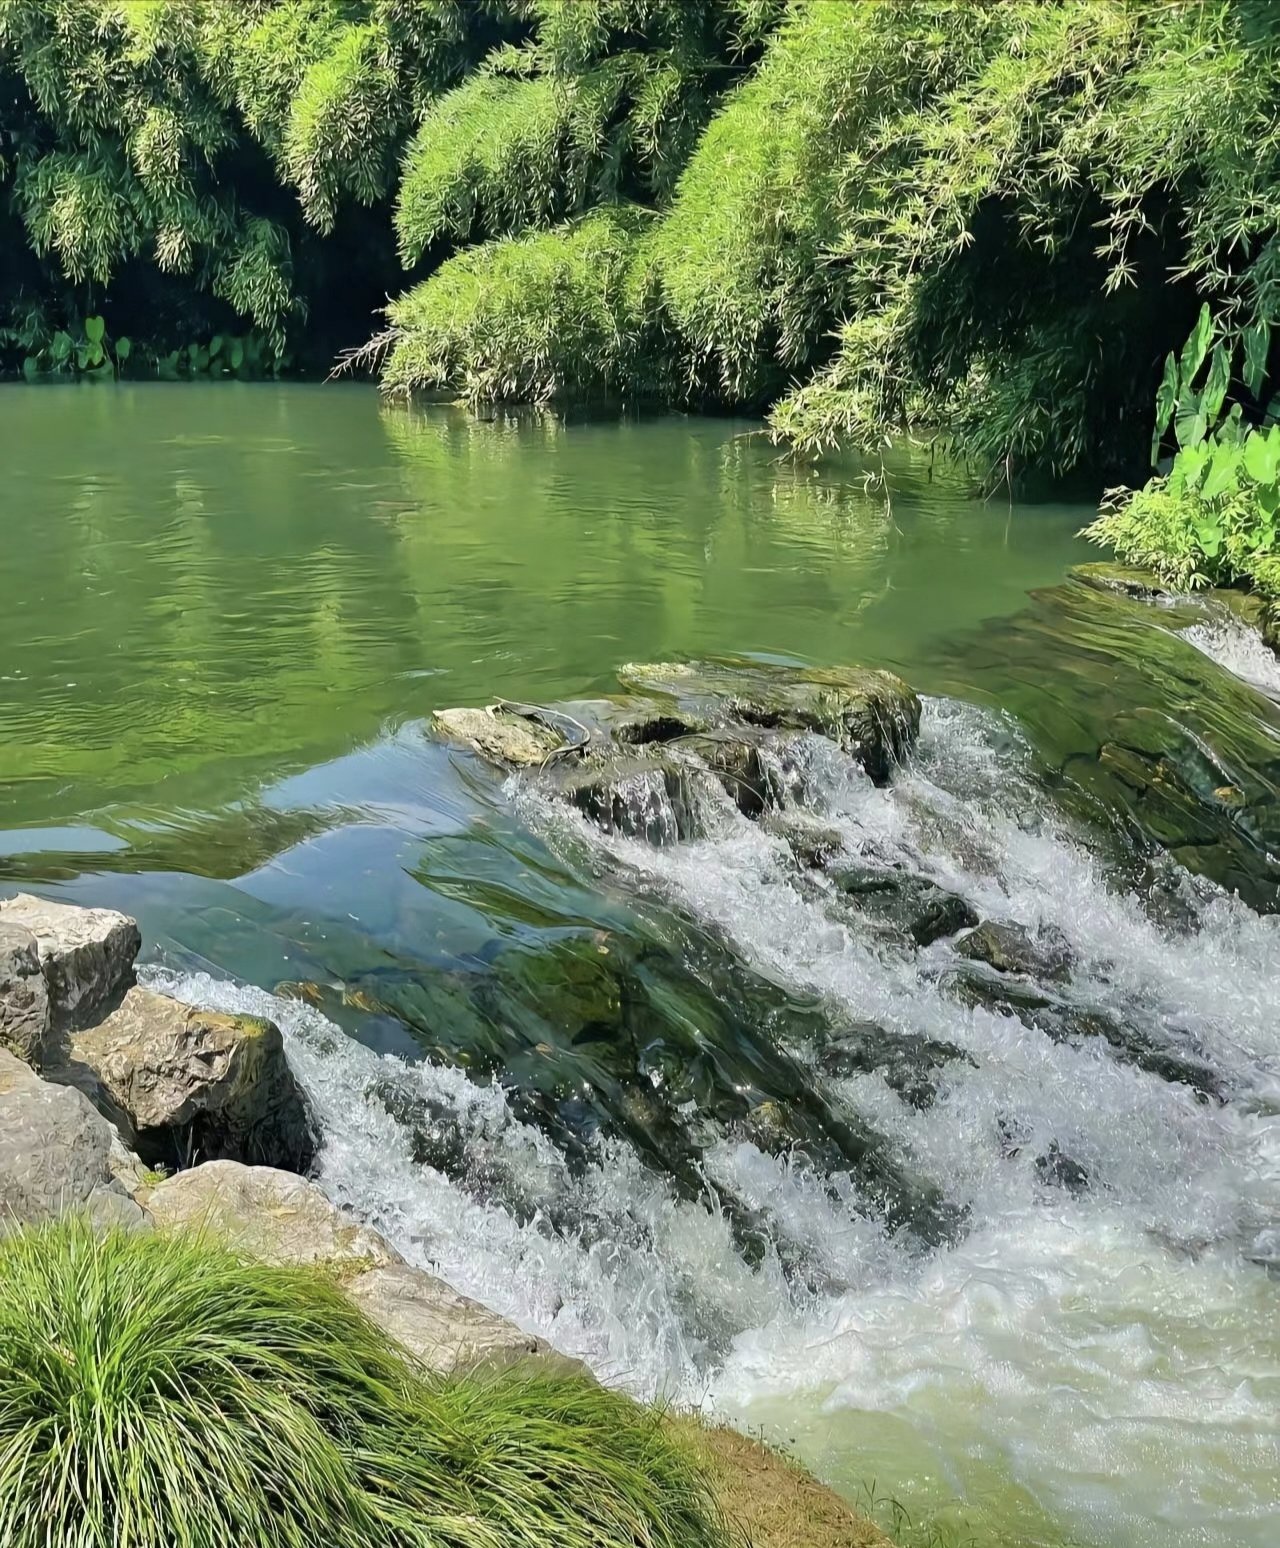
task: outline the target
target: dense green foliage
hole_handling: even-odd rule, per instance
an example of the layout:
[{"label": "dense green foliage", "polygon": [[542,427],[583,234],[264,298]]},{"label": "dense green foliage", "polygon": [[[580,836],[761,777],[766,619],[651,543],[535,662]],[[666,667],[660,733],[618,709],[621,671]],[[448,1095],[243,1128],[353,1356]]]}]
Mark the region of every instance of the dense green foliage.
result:
[{"label": "dense green foliage", "polygon": [[[608,391],[704,404],[771,408],[776,432],[804,449],[844,442],[873,447],[910,420],[948,427],[955,443],[985,466],[1138,470],[1165,354],[1183,341],[1205,297],[1232,339],[1276,310],[1280,20],[1265,7],[1227,1],[1121,6],[1102,0],[844,5],[840,0],[793,0],[755,17],[761,57],[720,96],[677,178],[645,185],[626,118],[601,93],[626,51],[608,38],[583,57],[549,56],[538,33],[517,58],[536,62],[503,86],[481,73],[446,101],[472,96],[469,115],[451,119],[444,142],[424,123],[399,195],[401,237],[489,238],[458,267],[448,264],[392,308],[388,380],[397,385],[451,383],[472,397],[527,397],[528,379],[508,364],[522,339],[552,351],[536,374],[542,391]],[[648,219],[626,214],[604,264],[581,261],[583,202],[644,204]],[[538,300],[539,327],[530,327],[528,297],[554,268],[557,283]],[[546,110],[512,113],[508,91],[537,93]],[[618,344],[607,350],[582,318],[610,319]],[[460,272],[486,295],[477,305],[457,305]],[[628,7],[591,3],[580,10],[613,18]],[[654,26],[647,26],[648,60],[662,55]],[[516,70],[510,49],[483,68]]]},{"label": "dense green foliage", "polygon": [[103,1236],[74,1220],[7,1237],[0,1245],[0,1542],[7,1548],[268,1548],[635,1548],[725,1548],[730,1539],[696,1465],[655,1415],[582,1379],[519,1376],[442,1380],[417,1373],[336,1287],[311,1271],[254,1265],[200,1240],[118,1232]]},{"label": "dense green foliage", "polygon": [[[1139,491],[1117,490],[1108,497],[1102,516],[1087,531],[1094,540],[1112,546],[1129,563],[1148,567],[1175,588],[1246,581],[1264,592],[1280,593],[1280,396],[1271,401],[1258,423],[1247,425],[1240,400],[1222,413],[1233,378],[1233,356],[1226,341],[1214,338],[1214,326],[1207,304],[1181,353],[1169,355],[1157,399],[1153,457],[1158,456],[1163,437],[1172,425],[1179,448],[1166,475],[1155,477]],[[1240,368],[1242,388],[1256,401],[1263,386],[1270,325],[1262,320],[1244,331]]]},{"label": "dense green foliage", "polygon": [[[866,0],[80,0],[0,0],[0,361],[34,376],[53,371],[256,374],[376,338],[352,362],[377,364],[389,389],[439,388],[478,402],[598,397],[769,412],[776,435],[809,452],[840,442],[872,449],[911,422],[937,428],[985,474],[1031,467],[1140,476],[1166,356],[1178,352],[1206,302],[1227,372],[1218,410],[1256,426],[1272,389],[1271,327],[1280,304],[1280,10],[1262,0],[987,0]],[[133,351],[96,350],[84,329],[94,317]],[[1179,474],[1151,494],[1182,500]],[[1155,450],[1186,444],[1160,427]],[[391,294],[386,327],[372,320]]]}]

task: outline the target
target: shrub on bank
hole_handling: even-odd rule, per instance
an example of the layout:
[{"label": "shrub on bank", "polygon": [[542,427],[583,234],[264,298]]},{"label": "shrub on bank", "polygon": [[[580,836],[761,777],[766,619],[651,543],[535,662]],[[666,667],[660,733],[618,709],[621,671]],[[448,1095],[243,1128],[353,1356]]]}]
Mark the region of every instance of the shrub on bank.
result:
[{"label": "shrub on bank", "polygon": [[95,1234],[87,1223],[69,1220],[9,1236],[0,1243],[0,1544],[12,1548],[506,1548],[728,1548],[731,1539],[698,1464],[655,1414],[584,1380],[517,1374],[443,1379],[420,1372],[329,1281],[314,1271],[252,1264],[206,1241],[148,1234]]}]

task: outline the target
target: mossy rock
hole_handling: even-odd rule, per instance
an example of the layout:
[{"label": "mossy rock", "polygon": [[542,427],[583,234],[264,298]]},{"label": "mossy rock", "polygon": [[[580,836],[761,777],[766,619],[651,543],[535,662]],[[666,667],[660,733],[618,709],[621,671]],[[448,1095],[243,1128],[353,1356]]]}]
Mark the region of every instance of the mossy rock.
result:
[{"label": "mossy rock", "polygon": [[458,707],[434,711],[433,723],[446,739],[471,749],[490,762],[517,767],[542,765],[552,754],[567,747],[567,738],[552,727],[517,712],[499,707],[481,708]]},{"label": "mossy rock", "polygon": [[696,716],[713,725],[738,722],[774,730],[812,731],[832,738],[858,761],[875,782],[884,783],[915,742],[920,724],[920,701],[905,682],[890,672],[859,667],[795,668],[744,661],[630,664],[619,669],[619,680],[628,690],[669,699],[679,717]]},{"label": "mossy rock", "polygon": [[1069,577],[1096,590],[1113,593],[1139,600],[1151,601],[1170,598],[1175,594],[1154,572],[1143,568],[1110,562],[1091,562],[1071,567],[1068,572]]}]

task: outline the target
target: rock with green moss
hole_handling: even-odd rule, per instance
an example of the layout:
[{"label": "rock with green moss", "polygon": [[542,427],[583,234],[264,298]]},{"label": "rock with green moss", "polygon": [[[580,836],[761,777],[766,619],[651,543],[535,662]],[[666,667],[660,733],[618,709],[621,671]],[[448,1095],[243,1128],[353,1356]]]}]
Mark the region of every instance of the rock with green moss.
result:
[{"label": "rock with green moss", "polygon": [[713,726],[738,723],[777,730],[812,731],[830,737],[855,758],[875,782],[884,783],[915,741],[919,730],[921,704],[909,686],[892,672],[858,667],[796,668],[744,661],[706,661],[702,662],[629,664],[618,671],[624,688],[670,701],[678,718],[693,717]]},{"label": "rock with green moss", "polygon": [[1171,590],[1153,571],[1116,562],[1101,561],[1081,564],[1071,567],[1068,573],[1071,578],[1096,590],[1113,593],[1137,600],[1169,599],[1172,594]]},{"label": "rock with green moss", "polygon": [[149,1165],[186,1166],[197,1160],[224,1158],[280,1165],[299,1172],[311,1165],[316,1143],[306,1100],[286,1061],[280,1028],[261,1018],[201,1010],[141,987],[133,987],[109,1017],[72,1037],[69,1061],[53,1077],[83,1089]]}]

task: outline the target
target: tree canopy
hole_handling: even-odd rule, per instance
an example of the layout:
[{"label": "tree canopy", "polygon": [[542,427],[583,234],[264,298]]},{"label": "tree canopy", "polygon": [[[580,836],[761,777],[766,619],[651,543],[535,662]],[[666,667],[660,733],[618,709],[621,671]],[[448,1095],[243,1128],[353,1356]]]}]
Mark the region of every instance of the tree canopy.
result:
[{"label": "tree canopy", "polygon": [[[238,370],[271,367],[301,347],[319,358],[377,335],[367,353],[390,389],[440,388],[479,402],[602,397],[767,413],[776,434],[802,449],[876,445],[907,422],[935,425],[985,467],[1132,473],[1145,459],[1162,371],[1207,302],[1231,365],[1225,399],[1256,421],[1271,378],[1270,330],[1280,294],[1280,16],[1262,0],[912,0],[146,0],[0,0],[0,176],[6,229],[0,264],[0,347],[35,370],[110,367],[117,337],[140,339],[131,368],[232,369],[228,338],[243,339]],[[107,335],[98,349],[83,328],[100,314]],[[1246,336],[1262,374],[1242,370]]]}]

